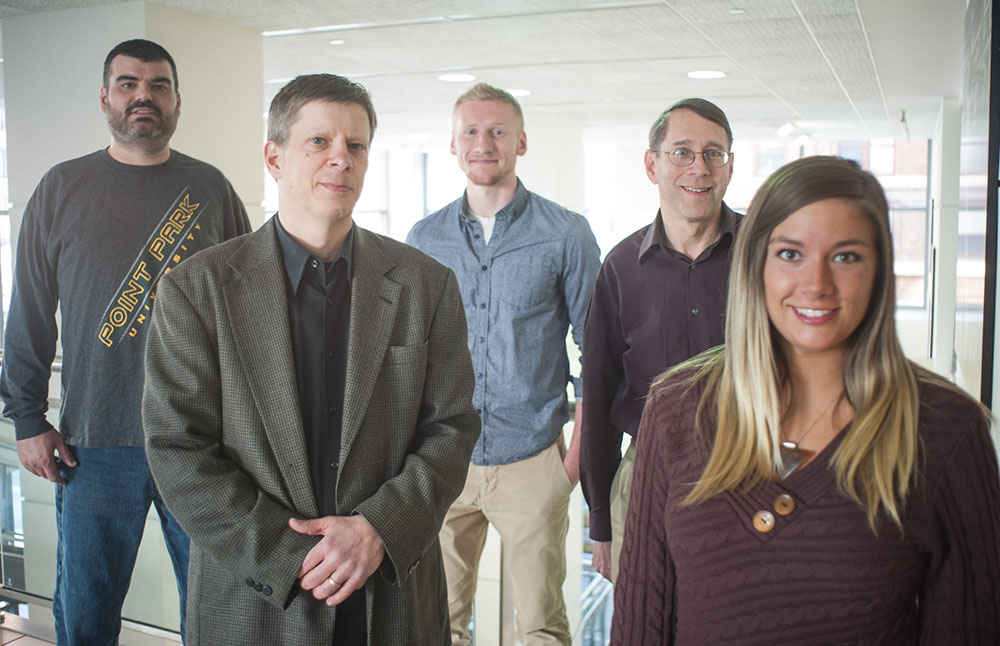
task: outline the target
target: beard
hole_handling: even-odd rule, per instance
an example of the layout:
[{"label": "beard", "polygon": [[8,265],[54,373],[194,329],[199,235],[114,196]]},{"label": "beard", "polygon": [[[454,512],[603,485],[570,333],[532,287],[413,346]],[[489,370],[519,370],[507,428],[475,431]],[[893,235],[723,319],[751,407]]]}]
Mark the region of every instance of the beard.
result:
[{"label": "beard", "polygon": [[[176,128],[178,115],[176,110],[165,116],[156,104],[150,101],[136,101],[130,105],[123,111],[118,111],[108,105],[106,113],[109,126],[113,137],[124,146],[132,148],[139,148],[147,152],[158,152],[168,145],[170,139]],[[147,117],[129,122],[129,116],[135,109],[145,108],[154,112],[157,118]]]}]

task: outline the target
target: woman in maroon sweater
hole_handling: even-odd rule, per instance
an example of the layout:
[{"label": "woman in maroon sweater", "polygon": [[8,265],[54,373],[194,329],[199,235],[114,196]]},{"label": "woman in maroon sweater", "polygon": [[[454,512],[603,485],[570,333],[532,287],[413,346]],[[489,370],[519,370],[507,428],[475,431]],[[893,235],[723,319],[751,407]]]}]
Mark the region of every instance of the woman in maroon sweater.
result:
[{"label": "woman in maroon sweater", "polygon": [[652,388],[643,416],[615,604],[612,645],[891,644],[1000,644],[1000,482],[985,409],[953,385],[905,360],[896,335],[893,254],[886,199],[876,179],[848,160],[815,156],[790,163],[771,175],[754,197],[736,242],[728,295],[727,343],[671,371]]}]

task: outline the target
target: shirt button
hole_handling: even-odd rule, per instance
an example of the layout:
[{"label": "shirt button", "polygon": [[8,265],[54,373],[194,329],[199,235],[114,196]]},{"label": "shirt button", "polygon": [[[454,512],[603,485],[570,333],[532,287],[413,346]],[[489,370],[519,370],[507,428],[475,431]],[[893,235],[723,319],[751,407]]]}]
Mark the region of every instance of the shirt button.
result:
[{"label": "shirt button", "polygon": [[480,305],[481,309],[486,309],[487,305],[486,303],[481,303]]},{"label": "shirt button", "polygon": [[335,469],[337,468],[337,464],[336,461],[333,461],[329,463],[330,468]]},{"label": "shirt button", "polygon": [[327,353],[327,357],[330,359],[332,359],[334,357],[334,353],[331,351]]},{"label": "shirt button", "polygon": [[785,494],[781,494],[775,498],[773,505],[776,512],[782,516],[786,516],[790,514],[795,510],[796,504],[792,496]]},{"label": "shirt button", "polygon": [[313,258],[312,260],[311,258],[310,263],[309,263],[311,267],[315,268],[319,267],[319,262],[317,259]]},{"label": "shirt button", "polygon": [[480,338],[480,343],[484,343],[485,342],[485,338],[486,337],[482,336]]},{"label": "shirt button", "polygon": [[329,407],[329,412],[334,413],[338,412],[337,411],[337,406],[333,404],[332,403]]},{"label": "shirt button", "polygon": [[478,234],[474,234],[474,238],[476,239],[480,239],[480,235]]},{"label": "shirt button", "polygon": [[481,266],[482,271],[486,271],[488,270],[488,266],[484,265]]},{"label": "shirt button", "polygon": [[477,414],[481,415],[481,409],[479,408],[477,408],[476,411]]},{"label": "shirt button", "polygon": [[772,530],[775,525],[775,517],[770,511],[761,510],[756,513],[753,518],[753,525],[756,530],[762,533],[766,533]]},{"label": "shirt button", "polygon": [[328,297],[326,301],[326,302],[328,306],[332,306],[334,303],[334,301],[332,297]]},{"label": "shirt button", "polygon": [[483,379],[483,373],[479,372],[481,373],[478,373],[478,379]]},{"label": "shirt button", "polygon": [[691,308],[690,312],[691,312],[692,315],[698,315],[699,311],[700,311],[699,308]]}]

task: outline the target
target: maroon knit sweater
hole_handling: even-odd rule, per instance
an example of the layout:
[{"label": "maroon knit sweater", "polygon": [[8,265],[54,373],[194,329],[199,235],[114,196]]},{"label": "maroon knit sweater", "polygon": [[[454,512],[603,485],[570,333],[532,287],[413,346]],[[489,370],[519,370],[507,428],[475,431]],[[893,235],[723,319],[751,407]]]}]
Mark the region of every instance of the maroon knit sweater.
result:
[{"label": "maroon knit sweater", "polygon": [[[690,507],[681,504],[708,462],[710,437],[694,431],[694,410],[702,389],[658,391],[647,402],[640,427],[634,478],[617,586],[611,643],[615,645],[861,645],[1000,645],[1000,483],[995,453],[983,415],[970,401],[940,387],[923,385],[919,426],[922,444],[921,474],[906,500],[902,533],[888,517],[881,520],[877,537],[870,528],[862,508],[839,491],[829,461],[847,428],[816,458],[782,482],[763,485],[745,495],[729,492]],[[755,529],[754,516],[768,511],[773,521],[767,532]]]}]

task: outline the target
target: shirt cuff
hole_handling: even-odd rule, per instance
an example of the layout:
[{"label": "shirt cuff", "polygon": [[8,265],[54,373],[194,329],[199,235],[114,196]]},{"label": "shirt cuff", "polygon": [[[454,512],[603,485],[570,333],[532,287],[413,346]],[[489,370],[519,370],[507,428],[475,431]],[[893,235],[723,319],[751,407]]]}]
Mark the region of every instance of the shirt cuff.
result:
[{"label": "shirt cuff", "polygon": [[590,512],[590,537],[593,541],[604,542],[608,542],[612,540],[612,535],[610,517],[610,513],[606,512]]},{"label": "shirt cuff", "polygon": [[31,438],[45,433],[54,428],[43,415],[14,419],[15,435],[17,441]]}]

